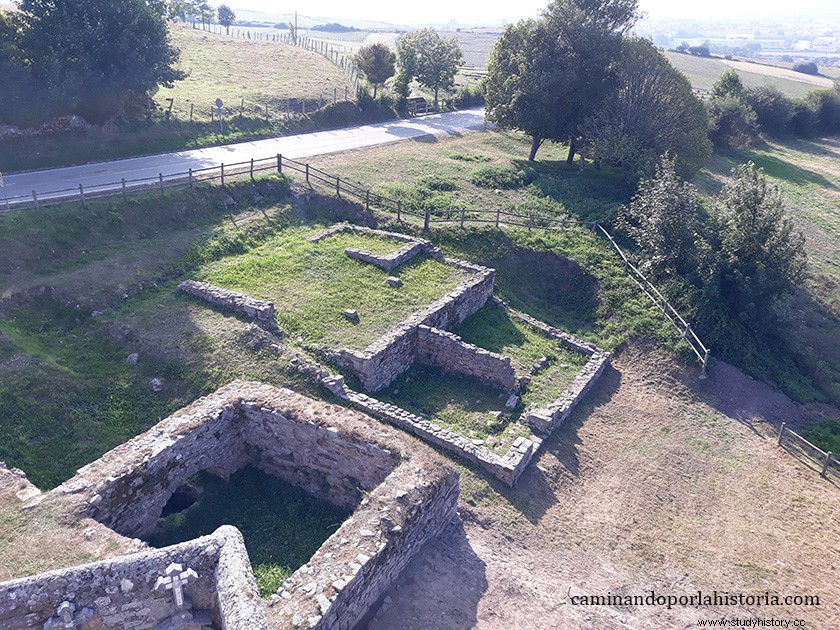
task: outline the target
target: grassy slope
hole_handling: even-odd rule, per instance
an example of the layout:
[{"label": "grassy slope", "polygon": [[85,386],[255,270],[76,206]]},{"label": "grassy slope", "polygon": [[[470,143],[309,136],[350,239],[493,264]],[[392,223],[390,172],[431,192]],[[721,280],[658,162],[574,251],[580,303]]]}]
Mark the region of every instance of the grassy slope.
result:
[{"label": "grassy slope", "polygon": [[[814,141],[794,140],[783,142],[775,141],[765,146],[736,155],[717,156],[697,180],[705,193],[714,193],[726,180],[732,165],[752,159],[782,191],[788,212],[805,236],[812,275],[794,298],[791,337],[800,350],[796,366],[777,365],[775,374],[768,375],[775,380],[785,379],[785,371],[800,371],[808,375],[823,395],[836,405],[840,402],[840,246],[840,161],[840,140],[830,139]],[[806,400],[820,395],[803,390],[798,394]],[[776,358],[776,352],[771,350],[768,355]]]},{"label": "grassy slope", "polygon": [[[347,257],[343,251],[349,247],[368,250],[383,246],[381,240],[355,234],[339,234],[315,243],[306,242],[307,229],[286,232],[244,255],[220,260],[200,270],[196,277],[214,284],[273,302],[279,307],[278,320],[282,329],[290,334],[302,335],[308,343],[323,343],[333,347],[365,348],[399,322],[426,305],[438,299],[468,277],[467,273],[424,256],[418,257],[391,273]],[[398,275],[404,283],[401,288],[392,288],[384,281],[391,275]],[[359,322],[350,322],[342,314],[345,309],[357,310]],[[401,243],[395,242],[386,247],[392,251],[399,248]]]},{"label": "grassy slope", "polygon": [[[718,59],[700,57],[672,52],[666,52],[665,55],[671,63],[675,67],[687,76],[695,88],[709,90],[728,66]],[[741,78],[745,87],[752,88],[762,86],[772,86],[792,97],[802,97],[812,90],[822,86],[809,84],[804,81],[796,81],[785,78],[772,76],[761,73],[761,66],[755,64],[756,72],[750,72],[739,69],[736,70]]]},{"label": "grassy slope", "polygon": [[[107,129],[92,129],[0,142],[0,172],[11,172],[75,164],[274,136],[287,131],[288,125],[276,116],[286,107],[287,99],[296,99],[299,112],[301,100],[307,100],[307,111],[311,111],[322,96],[331,103],[334,88],[342,99],[346,87],[352,96],[353,91],[344,74],[320,54],[282,44],[232,38],[199,30],[180,24],[171,24],[172,41],[182,52],[179,67],[191,75],[171,88],[161,88],[154,97],[161,107],[169,107],[164,98],[174,97],[173,119],[166,121],[160,111],[147,120],[132,121]],[[209,111],[216,98],[221,98],[232,113],[238,114],[241,100],[245,99],[245,117],[230,116],[224,136],[220,135],[218,123],[211,124]],[[268,100],[275,115],[268,123],[264,119],[264,107]],[[191,103],[194,107],[194,122],[189,121]]]}]

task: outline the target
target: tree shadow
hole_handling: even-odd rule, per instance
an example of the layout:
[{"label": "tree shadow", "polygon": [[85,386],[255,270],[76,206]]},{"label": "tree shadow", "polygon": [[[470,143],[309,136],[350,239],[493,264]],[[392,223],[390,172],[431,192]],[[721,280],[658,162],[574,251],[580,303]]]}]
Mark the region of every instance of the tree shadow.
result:
[{"label": "tree shadow", "polygon": [[820,174],[808,169],[803,168],[792,163],[772,155],[760,155],[755,154],[746,156],[755,163],[757,167],[762,168],[768,176],[795,184],[801,185],[806,184],[812,184],[833,190],[838,188],[835,184]]},{"label": "tree shadow", "polygon": [[360,630],[389,630],[395,628],[406,630],[461,630],[475,627],[478,622],[477,613],[479,601],[488,588],[485,564],[472,548],[460,519],[454,518],[444,531],[424,545],[383,595],[378,605],[374,606],[368,616],[356,627]]}]

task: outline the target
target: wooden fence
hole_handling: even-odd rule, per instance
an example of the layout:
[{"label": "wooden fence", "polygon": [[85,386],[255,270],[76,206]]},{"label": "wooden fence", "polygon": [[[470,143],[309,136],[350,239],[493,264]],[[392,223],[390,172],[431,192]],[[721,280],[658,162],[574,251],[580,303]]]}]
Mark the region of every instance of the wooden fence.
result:
[{"label": "wooden fence", "polygon": [[599,222],[585,222],[554,217],[537,213],[518,213],[498,208],[494,210],[468,210],[464,208],[435,209],[427,208],[422,213],[403,207],[402,201],[379,194],[363,186],[331,174],[305,163],[278,155],[271,157],[165,175],[161,172],[158,177],[126,180],[84,187],[81,183],[78,187],[39,193],[33,190],[30,196],[4,197],[0,212],[60,204],[76,198],[84,206],[87,200],[97,197],[120,195],[124,197],[133,191],[159,190],[162,195],[167,188],[193,186],[198,182],[219,181],[223,187],[227,181],[246,176],[254,179],[255,174],[268,171],[299,173],[309,187],[319,184],[336,197],[352,199],[369,211],[376,209],[391,214],[401,223],[413,223],[427,232],[436,224],[457,224],[463,228],[467,224],[488,224],[500,229],[518,227],[533,230],[558,231],[573,227],[585,227],[605,237],[621,258],[628,273],[642,291],[667,318],[696,355],[702,368],[701,379],[705,377],[711,353],[682,316],[630,260],[608,231]]},{"label": "wooden fence", "polygon": [[786,423],[782,423],[778,435],[777,444],[802,459],[810,461],[820,469],[820,476],[827,478],[832,478],[840,482],[840,460],[831,452],[824,451],[787,427]]}]

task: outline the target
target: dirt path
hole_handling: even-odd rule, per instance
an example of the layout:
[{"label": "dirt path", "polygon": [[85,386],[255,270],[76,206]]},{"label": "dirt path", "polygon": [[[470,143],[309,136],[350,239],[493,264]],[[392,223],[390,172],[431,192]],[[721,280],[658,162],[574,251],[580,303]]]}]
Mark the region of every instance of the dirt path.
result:
[{"label": "dirt path", "polygon": [[[707,382],[678,371],[665,355],[633,348],[622,355],[570,422],[553,438],[513,491],[490,483],[468,471],[462,476],[461,520],[409,566],[370,623],[369,630],[408,630],[596,628],[690,628],[700,619],[767,617],[807,620],[809,628],[827,628],[840,617],[840,511],[838,489],[775,446],[773,423],[805,413],[785,396],[722,363]],[[820,608],[747,606],[667,609],[656,606],[575,606],[569,595],[646,594],[652,589],[663,594],[688,595],[699,589],[749,593],[819,594]]]}]

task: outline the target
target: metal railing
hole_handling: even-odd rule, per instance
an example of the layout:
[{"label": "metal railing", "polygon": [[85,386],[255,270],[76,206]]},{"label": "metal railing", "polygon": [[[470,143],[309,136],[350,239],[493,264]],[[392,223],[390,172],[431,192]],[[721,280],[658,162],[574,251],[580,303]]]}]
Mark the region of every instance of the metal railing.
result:
[{"label": "metal railing", "polygon": [[786,427],[786,423],[782,423],[778,434],[777,443],[786,450],[802,457],[817,465],[820,469],[820,475],[825,478],[831,476],[840,481],[840,462],[831,451],[824,451],[797,433]]}]

